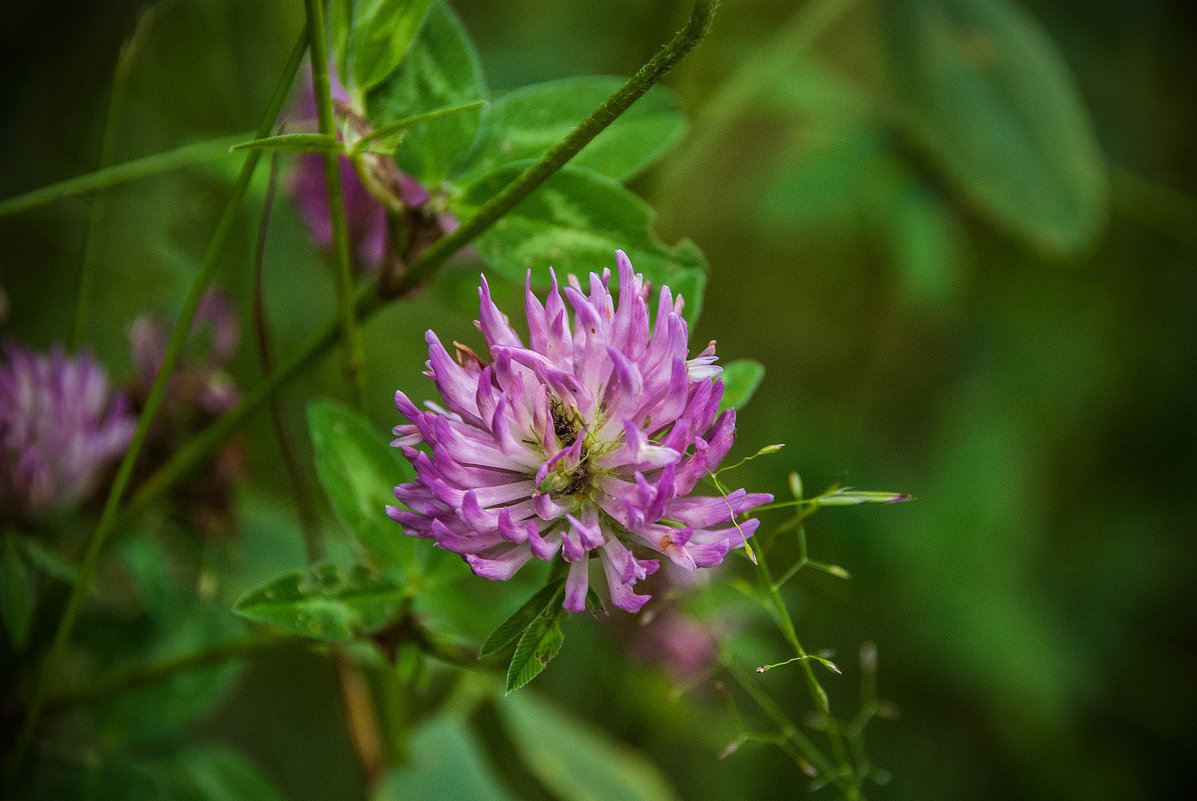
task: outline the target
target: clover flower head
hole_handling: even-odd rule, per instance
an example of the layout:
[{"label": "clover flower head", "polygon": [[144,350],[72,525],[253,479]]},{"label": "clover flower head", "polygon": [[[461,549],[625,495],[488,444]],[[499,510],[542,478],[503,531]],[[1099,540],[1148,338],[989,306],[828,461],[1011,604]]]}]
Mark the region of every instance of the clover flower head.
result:
[{"label": "clover flower head", "polygon": [[128,412],[124,396],[113,397],[105,373],[88,354],[70,358],[57,345],[46,355],[9,341],[3,347],[5,358],[0,367],[0,509],[5,515],[12,514],[31,521],[81,499],[93,490],[102,473],[127,446],[133,434],[135,420]]},{"label": "clover flower head", "polygon": [[649,285],[618,250],[618,305],[609,290],[610,270],[590,275],[586,289],[572,274],[562,291],[555,280],[544,304],[532,292],[529,274],[525,304],[529,333],[526,345],[493,301],[483,276],[479,326],[492,358],[488,364],[466,346],[454,342],[455,359],[430,330],[428,372],[440,391],[444,406],[428,401],[422,411],[400,390],[395,403],[410,423],[396,426],[394,443],[415,467],[418,480],[394,488],[401,505],[387,510],[411,535],[435,539],[437,546],[461,554],[476,575],[507,580],[532,559],[551,562],[559,553],[568,566],[563,607],[571,612],[585,609],[591,556],[601,565],[614,605],[636,613],[650,597],[634,593],[634,584],[657,570],[662,555],[688,571],[719,564],[730,549],[743,546],[759,523],[739,516],[772,497],[738,490],[726,495],[692,495],[698,481],[716,469],[734,442],[735,410],[719,411],[723,388],[713,342],[697,356],[689,359],[682,298],[661,287],[655,320],[650,327]]}]

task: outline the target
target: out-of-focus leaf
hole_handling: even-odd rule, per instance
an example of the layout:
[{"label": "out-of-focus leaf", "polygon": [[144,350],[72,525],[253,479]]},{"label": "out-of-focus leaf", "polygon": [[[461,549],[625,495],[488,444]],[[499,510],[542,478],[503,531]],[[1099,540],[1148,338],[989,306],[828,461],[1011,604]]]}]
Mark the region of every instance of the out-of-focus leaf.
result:
[{"label": "out-of-focus leaf", "polygon": [[68,584],[74,584],[77,574],[77,568],[45,548],[40,542],[33,538],[27,537],[20,537],[14,541],[28,564],[50,577]]},{"label": "out-of-focus leaf", "polygon": [[16,543],[16,534],[9,534],[4,537],[3,552],[0,556],[0,617],[6,629],[14,651],[18,653],[23,651],[28,638],[34,600],[32,584],[28,568]]},{"label": "out-of-focus leaf", "polygon": [[381,784],[374,801],[408,801],[412,799],[452,799],[456,801],[515,801],[503,788],[501,781],[493,773],[476,741],[459,717],[438,716],[416,730],[410,741],[411,759],[407,764],[390,772]]},{"label": "out-of-focus leaf", "polygon": [[723,366],[723,372],[720,377],[724,384],[724,392],[720,405],[720,409],[734,408],[738,409],[748,402],[764,377],[764,366],[758,362],[750,359],[742,359],[730,362]]},{"label": "out-of-focus leaf", "polygon": [[333,67],[343,82],[349,80],[349,41],[357,5],[360,0],[327,0],[325,16],[326,40],[330,52]]},{"label": "out-of-focus leaf", "polygon": [[[366,99],[367,117],[374,127],[444,108],[460,106],[485,99],[486,91],[478,57],[461,23],[442,0],[432,0],[425,17],[400,66],[369,92]],[[399,167],[428,187],[437,188],[470,150],[478,130],[480,111],[468,111],[440,118],[412,127],[395,154]]]},{"label": "out-of-focus leaf", "polygon": [[[97,665],[96,675],[104,679],[187,656],[238,638],[244,635],[244,624],[224,606],[198,598],[188,582],[180,581],[182,568],[171,558],[171,552],[143,531],[142,536],[128,537],[118,547],[131,587],[145,612],[128,621],[97,620],[76,635]],[[209,714],[231,689],[244,664],[229,662],[191,671],[90,706],[95,730],[110,747],[154,742],[175,735]]]},{"label": "out-of-focus leaf", "polygon": [[201,801],[222,801],[226,799],[237,799],[241,801],[282,801],[282,795],[253,763],[234,751],[218,746],[202,745],[187,748],[174,755],[164,766],[183,791],[179,797]]},{"label": "out-of-focus leaf", "polygon": [[564,579],[552,582],[541,589],[496,629],[486,640],[480,650],[479,656],[483,657],[501,650],[519,637],[533,621],[555,603],[559,603],[564,583]]},{"label": "out-of-focus leaf", "polygon": [[115,756],[101,760],[93,759],[68,768],[51,777],[33,798],[39,799],[85,798],[95,801],[121,801],[132,798],[153,798],[162,801],[224,801],[231,798],[240,801],[282,801],[283,797],[258,768],[238,753],[220,746],[198,744],[163,756],[145,757]]},{"label": "out-of-focus leaf", "polygon": [[[538,159],[587,117],[623,84],[624,80],[616,77],[592,76],[560,80],[521,88],[494,102],[488,113],[466,173],[479,176],[511,162]],[[683,133],[686,124],[673,94],[659,86],[653,88],[591,142],[570,162],[571,166],[588,168],[620,180],[627,180],[663,155]]]},{"label": "out-of-focus leaf", "polygon": [[1051,42],[1032,20],[1007,0],[895,0],[885,4],[885,29],[894,88],[911,135],[971,202],[995,221],[1043,249],[1060,254],[1074,253],[1090,245],[1100,229],[1106,206],[1106,173],[1090,122],[1065,67]]},{"label": "out-of-focus leaf", "polygon": [[374,577],[369,570],[359,567],[347,569],[338,565],[326,563],[301,572],[284,575],[242,598],[236,605],[236,611],[248,619],[272,625],[295,634],[331,642],[342,642],[378,629],[393,619],[404,601],[406,591],[394,582]]},{"label": "out-of-focus leaf", "polygon": [[545,611],[534,619],[523,631],[509,666],[506,682],[506,691],[510,693],[524,686],[543,671],[560,650],[565,639],[560,624],[561,611],[559,608]]},{"label": "out-of-focus leaf", "polygon": [[316,472],[335,514],[366,548],[371,558],[380,566],[397,565],[410,575],[413,571],[412,539],[402,536],[400,526],[385,514],[387,504],[396,505],[392,490],[397,483],[416,479],[411,465],[381,438],[370,423],[351,410],[330,401],[317,401],[308,406],[307,415],[314,451]]},{"label": "out-of-focus leaf", "polygon": [[643,755],[612,736],[528,693],[508,695],[498,706],[511,731],[511,739],[520,751],[524,761],[546,787],[559,797],[592,801],[675,801],[678,797],[663,773]]},{"label": "out-of-focus leaf", "polygon": [[777,160],[779,167],[770,173],[756,199],[761,235],[777,237],[782,230],[788,235],[796,227],[805,230],[825,230],[830,226],[855,225],[870,194],[870,180],[885,146],[876,132],[864,123],[820,119],[802,127],[801,134]]},{"label": "out-of-focus leaf", "polygon": [[903,169],[899,181],[881,211],[883,232],[893,260],[908,293],[914,301],[931,309],[942,308],[952,301],[959,292],[961,281],[959,233],[951,212],[930,188]]},{"label": "out-of-focus leaf", "polygon": [[430,0],[358,0],[349,39],[349,57],[352,61],[351,79],[356,89],[363,92],[368,91],[382,81],[400,64],[428,10]]},{"label": "out-of-focus leaf", "polygon": [[[588,170],[565,168],[474,241],[476,250],[492,265],[511,280],[522,282],[527,270],[532,269],[534,283],[548,284],[548,268],[581,276],[615,266],[615,249],[624,249],[637,271],[643,273],[657,287],[666,285],[685,298],[684,315],[692,328],[700,312],[707,267],[703,253],[687,239],[670,248],[661,242],[651,230],[654,212],[645,202],[616,181]],[[510,166],[483,177],[466,190],[455,210],[467,218],[521,173],[521,166]]]}]

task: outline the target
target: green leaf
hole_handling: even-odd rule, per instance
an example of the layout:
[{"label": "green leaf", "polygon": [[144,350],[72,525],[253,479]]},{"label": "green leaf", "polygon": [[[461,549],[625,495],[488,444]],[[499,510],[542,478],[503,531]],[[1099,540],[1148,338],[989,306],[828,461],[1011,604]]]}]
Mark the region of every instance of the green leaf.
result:
[{"label": "green leaf", "polygon": [[289,632],[329,642],[343,642],[378,629],[392,620],[404,602],[406,592],[397,583],[376,577],[367,569],[359,566],[349,569],[329,562],[302,572],[286,574],[242,598],[235,606],[237,612],[248,619],[269,624]]},{"label": "green leaf", "polygon": [[[188,580],[179,556],[145,531],[138,531],[116,545],[125,575],[121,593],[136,596],[142,611],[135,615],[99,617],[75,634],[93,666],[93,676],[103,680],[176,660],[244,637],[246,625],[224,605],[208,601],[196,595],[195,579]],[[161,681],[91,704],[92,726],[110,749],[157,742],[175,736],[210,713],[232,690],[245,663],[231,661],[184,672]]]},{"label": "green leaf", "polygon": [[86,798],[95,801],[114,801],[133,798],[152,798],[161,801],[223,801],[228,798],[243,801],[282,801],[283,797],[255,765],[236,752],[221,746],[209,745],[187,746],[175,752],[161,754],[162,745],[158,744],[152,757],[138,757],[114,753],[101,760],[83,756],[75,763],[60,768],[47,782],[38,798]]},{"label": "green leaf", "polygon": [[349,59],[349,41],[359,0],[328,0],[325,17],[326,41],[331,54],[333,68],[343,83],[348,83],[350,78]]},{"label": "green leaf", "polygon": [[[464,105],[485,99],[486,92],[478,57],[462,25],[443,0],[433,0],[423,21],[400,66],[369,92],[366,98],[367,119],[377,128],[393,122],[440,109]],[[397,165],[427,187],[437,188],[471,149],[479,126],[480,112],[470,111],[440,118],[412,127],[396,153]]]},{"label": "green leaf", "polygon": [[307,415],[317,475],[332,508],[339,519],[360,541],[374,562],[381,566],[396,565],[411,576],[413,569],[412,541],[402,534],[401,527],[385,514],[387,504],[397,505],[392,490],[398,483],[416,480],[410,464],[381,438],[370,423],[353,411],[330,401],[316,401],[307,406]]},{"label": "green leaf", "polygon": [[720,405],[720,410],[731,408],[739,409],[749,401],[763,378],[765,370],[761,363],[749,359],[741,359],[724,364],[721,378],[724,384],[724,392]]},{"label": "green leaf", "polygon": [[912,137],[976,208],[1013,232],[1045,250],[1060,254],[1075,253],[1093,243],[1105,216],[1108,180],[1092,127],[1063,62],[1048,38],[1024,12],[1005,0],[896,0],[886,4],[885,29],[894,87]]},{"label": "green leaf", "polygon": [[365,92],[380,83],[399,66],[429,8],[429,0],[358,0],[349,39],[349,58],[352,62],[351,79],[356,89]]},{"label": "green leaf", "polygon": [[[642,273],[657,287],[666,285],[685,298],[684,315],[692,328],[700,312],[707,267],[703,253],[687,239],[672,247],[664,245],[651,230],[654,212],[645,202],[616,181],[593,172],[566,167],[474,241],[475,249],[505,277],[522,283],[527,270],[532,269],[534,284],[548,284],[548,268],[581,276],[608,267],[614,269],[614,250],[623,248],[637,271]],[[512,165],[483,177],[466,189],[454,210],[467,218],[520,174],[522,166]]]},{"label": "green leaf", "polygon": [[410,741],[411,758],[402,767],[392,770],[381,783],[375,797],[376,801],[409,801],[413,799],[451,799],[455,801],[516,801],[503,787],[503,783],[493,771],[477,741],[459,717],[442,715],[433,718],[417,728]]},{"label": "green leaf", "polygon": [[928,311],[948,309],[963,288],[959,242],[960,236],[951,210],[931,187],[907,170],[895,170],[893,191],[879,209],[881,230],[907,297]]},{"label": "green leaf", "polygon": [[[467,171],[470,175],[481,175],[513,162],[538,159],[592,113],[624,83],[624,78],[593,76],[560,80],[521,88],[494,102],[487,115]],[[571,166],[588,168],[620,180],[628,179],[662,156],[684,132],[685,124],[674,95],[658,86],[653,88],[591,142],[570,162]]]},{"label": "green leaf", "polygon": [[581,801],[676,801],[678,797],[663,773],[642,754],[607,733],[529,693],[510,695],[498,706],[511,731],[511,738],[527,766],[555,796]]},{"label": "green leaf", "polygon": [[28,568],[16,543],[17,535],[11,534],[4,537],[3,553],[0,557],[0,617],[7,631],[14,652],[19,653],[23,651],[28,639],[33,612],[34,600],[32,581]]},{"label": "green leaf", "polygon": [[17,537],[15,543],[29,564],[47,576],[68,584],[74,584],[78,572],[75,566],[67,562],[47,549],[36,539],[28,537]]},{"label": "green leaf", "polygon": [[283,797],[255,765],[236,752],[220,746],[210,745],[185,747],[166,762],[166,774],[174,778],[181,790],[178,797],[203,801],[222,801],[227,798],[242,801],[282,801]]},{"label": "green leaf", "polygon": [[560,650],[564,640],[564,635],[560,625],[560,619],[564,612],[559,607],[537,616],[523,632],[509,666],[506,682],[506,692],[510,693],[524,686],[543,671]]},{"label": "green leaf", "polygon": [[230,151],[252,150],[252,149],[282,152],[309,153],[320,153],[327,152],[338,153],[343,152],[344,148],[339,140],[331,134],[296,133],[273,136],[241,143],[231,146]]},{"label": "green leaf", "polygon": [[505,621],[487,638],[479,652],[479,657],[485,657],[502,649],[519,638],[528,627],[543,613],[560,602],[563,595],[564,578],[550,583],[540,590]]}]

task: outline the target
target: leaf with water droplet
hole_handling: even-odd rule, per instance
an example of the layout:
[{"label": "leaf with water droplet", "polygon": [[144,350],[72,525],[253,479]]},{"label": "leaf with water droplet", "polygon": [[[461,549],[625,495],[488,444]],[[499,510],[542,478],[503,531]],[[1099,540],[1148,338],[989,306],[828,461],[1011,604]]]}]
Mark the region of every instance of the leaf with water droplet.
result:
[{"label": "leaf with water droplet", "polygon": [[285,574],[243,597],[235,606],[237,613],[251,620],[271,625],[295,634],[331,642],[344,642],[382,628],[398,614],[406,597],[405,588],[394,582],[383,578],[360,566],[349,569],[326,562],[305,571]]}]

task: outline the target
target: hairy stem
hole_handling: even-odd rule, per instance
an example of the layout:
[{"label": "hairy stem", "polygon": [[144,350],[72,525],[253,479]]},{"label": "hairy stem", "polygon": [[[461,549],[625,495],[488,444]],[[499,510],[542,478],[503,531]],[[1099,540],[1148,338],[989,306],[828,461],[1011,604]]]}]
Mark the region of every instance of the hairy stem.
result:
[{"label": "hairy stem", "polygon": [[685,27],[603,104],[540,159],[489,201],[472,217],[451,234],[431,246],[405,273],[399,288],[400,295],[418,286],[446,261],[523,200],[554,174],[655,84],[698,44],[709,28],[715,5],[714,0],[698,0]]}]

